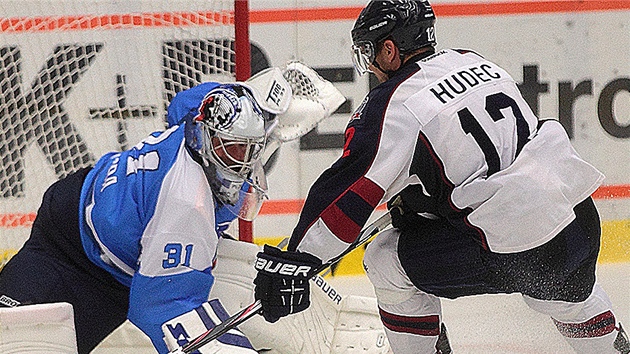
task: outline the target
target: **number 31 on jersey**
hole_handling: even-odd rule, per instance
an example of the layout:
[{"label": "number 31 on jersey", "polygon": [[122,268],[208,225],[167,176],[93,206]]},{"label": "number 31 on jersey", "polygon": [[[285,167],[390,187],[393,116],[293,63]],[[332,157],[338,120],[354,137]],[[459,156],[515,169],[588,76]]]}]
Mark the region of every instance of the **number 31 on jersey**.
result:
[{"label": "number 31 on jersey", "polygon": [[162,268],[167,269],[174,268],[180,265],[180,264],[185,267],[189,267],[193,249],[193,245],[189,244],[184,247],[181,243],[169,243],[165,245],[164,250],[166,257],[162,263]]}]

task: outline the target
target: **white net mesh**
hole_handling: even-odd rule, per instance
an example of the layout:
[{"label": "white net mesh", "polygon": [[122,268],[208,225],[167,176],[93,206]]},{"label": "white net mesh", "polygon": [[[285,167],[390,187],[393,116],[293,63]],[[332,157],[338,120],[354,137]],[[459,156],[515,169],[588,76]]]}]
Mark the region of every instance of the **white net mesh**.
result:
[{"label": "white net mesh", "polygon": [[234,33],[233,0],[144,0],[132,1],[98,0],[0,0],[0,256],[8,254],[20,247],[27,235],[43,192],[53,181],[91,163],[107,151],[126,149],[134,145],[150,132],[164,128],[166,106],[177,92],[208,80],[232,80],[235,71],[233,43]]},{"label": "white net mesh", "polygon": [[297,96],[303,98],[312,100],[316,100],[319,95],[319,90],[315,86],[311,79],[301,71],[296,69],[288,68],[284,71],[283,75],[291,87],[293,96]]}]

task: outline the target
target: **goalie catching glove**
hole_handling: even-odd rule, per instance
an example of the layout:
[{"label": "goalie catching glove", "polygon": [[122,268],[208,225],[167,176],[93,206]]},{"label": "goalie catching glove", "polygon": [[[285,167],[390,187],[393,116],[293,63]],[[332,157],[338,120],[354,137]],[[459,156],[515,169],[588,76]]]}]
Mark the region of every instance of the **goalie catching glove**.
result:
[{"label": "goalie catching glove", "polygon": [[255,288],[255,298],[261,301],[262,307],[262,314],[266,321],[273,323],[282,317],[303,311],[310,306],[310,287],[309,280],[314,274],[315,269],[322,264],[318,258],[306,253],[284,251],[265,244],[263,251],[257,254],[255,267],[259,272],[254,280]]}]

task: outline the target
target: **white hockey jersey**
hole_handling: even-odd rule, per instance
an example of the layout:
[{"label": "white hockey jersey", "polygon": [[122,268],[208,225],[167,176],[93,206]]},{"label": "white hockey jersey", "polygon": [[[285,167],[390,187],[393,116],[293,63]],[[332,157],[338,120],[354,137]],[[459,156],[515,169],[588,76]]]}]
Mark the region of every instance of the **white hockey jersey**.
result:
[{"label": "white hockey jersey", "polygon": [[357,109],[346,129],[346,140],[343,155],[312,186],[289,247],[311,253],[327,260],[342,252],[356,237],[376,206],[404,190],[405,203],[418,213],[428,213],[448,220],[455,226],[478,240],[484,248],[501,253],[523,251],[543,244],[554,236],[575,217],[572,208],[586,198],[602,183],[603,175],[577,155],[561,125],[551,120],[541,124],[522,97],[515,82],[507,72],[495,64],[470,51],[446,49],[404,65],[391,79],[373,89]]}]

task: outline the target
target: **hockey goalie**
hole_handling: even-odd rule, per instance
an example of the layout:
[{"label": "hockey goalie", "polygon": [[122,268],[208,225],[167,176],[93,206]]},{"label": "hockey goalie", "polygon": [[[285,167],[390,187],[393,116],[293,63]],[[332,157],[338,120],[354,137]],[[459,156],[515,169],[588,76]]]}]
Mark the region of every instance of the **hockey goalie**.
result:
[{"label": "hockey goalie", "polygon": [[[266,194],[265,164],[282,144],[304,135],[339,107],[346,100],[333,85],[299,62],[291,62],[283,68],[269,68],[243,83],[204,83],[179,93],[168,107],[168,130],[152,134],[131,149],[102,156],[93,168],[84,169],[54,183],[46,192],[29,240],[1,271],[0,286],[0,318],[3,328],[0,338],[0,352],[14,352],[27,347],[34,352],[57,353],[88,353],[135,352],[186,353],[184,346],[254,300],[255,261],[261,247],[231,239],[225,232],[235,217],[250,220],[256,215]],[[322,277],[314,276],[309,310],[270,324],[257,315],[199,348],[193,353],[386,353],[390,350],[373,298],[339,295]],[[80,210],[79,215],[68,213],[69,207]],[[66,277],[74,274],[81,277],[80,282]],[[49,240],[64,240],[62,247]],[[38,249],[49,250],[44,256]],[[74,287],[57,286],[72,283]]]}]

